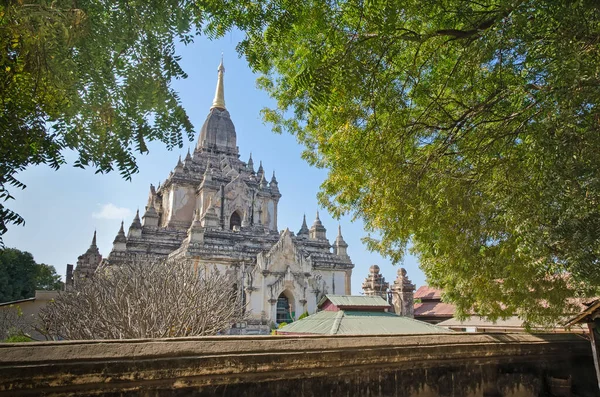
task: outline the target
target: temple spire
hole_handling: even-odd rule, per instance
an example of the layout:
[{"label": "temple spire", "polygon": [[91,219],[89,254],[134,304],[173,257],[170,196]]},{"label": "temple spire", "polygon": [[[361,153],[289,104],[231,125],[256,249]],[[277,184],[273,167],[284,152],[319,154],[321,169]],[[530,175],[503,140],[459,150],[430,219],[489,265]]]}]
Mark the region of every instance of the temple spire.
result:
[{"label": "temple spire", "polygon": [[135,216],[131,226],[129,227],[132,228],[136,228],[141,229],[142,226],[139,214],[139,208],[138,208]]},{"label": "temple spire", "polygon": [[338,224],[338,235],[333,245],[333,248],[334,254],[348,258],[347,250],[348,244],[344,241],[341,230],[341,226],[342,225]]},{"label": "temple spire", "polygon": [[150,207],[154,207],[154,203],[156,192],[156,190],[152,184],[150,184],[150,187],[148,199],[146,206],[146,210],[147,212]]},{"label": "temple spire", "polygon": [[253,174],[255,173],[253,166],[252,152],[251,154],[250,152],[250,156],[247,165],[247,167],[250,173]]},{"label": "temple spire", "polygon": [[319,212],[317,209],[316,218],[312,226],[309,231],[309,235],[311,239],[324,240],[326,240],[326,230],[321,221],[319,216]]},{"label": "temple spire", "polygon": [[95,230],[91,244],[86,253],[88,254],[93,253],[98,253],[99,255],[99,250],[97,246],[96,235],[96,230]]},{"label": "temple spire", "polygon": [[125,251],[127,247],[123,244],[126,244],[127,240],[124,230],[124,223],[122,220],[121,225],[119,231],[113,242],[113,249],[117,251]]},{"label": "temple spire", "polygon": [[309,230],[306,221],[306,215],[304,214],[301,228],[298,233],[298,236],[308,236],[309,232]]},{"label": "temple spire", "polygon": [[216,108],[222,109],[226,109],[225,105],[224,94],[224,86],[223,77],[225,69],[223,63],[223,54],[218,69],[218,79],[214,99],[212,104],[211,109]]}]

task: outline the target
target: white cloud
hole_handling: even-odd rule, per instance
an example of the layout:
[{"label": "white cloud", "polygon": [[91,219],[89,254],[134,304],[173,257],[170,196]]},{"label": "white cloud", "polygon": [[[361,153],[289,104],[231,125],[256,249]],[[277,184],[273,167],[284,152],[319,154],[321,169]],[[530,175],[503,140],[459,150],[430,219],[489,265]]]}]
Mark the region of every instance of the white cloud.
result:
[{"label": "white cloud", "polygon": [[118,207],[111,203],[101,205],[101,210],[98,212],[94,212],[92,215],[93,218],[102,219],[117,220],[121,220],[129,217],[132,215],[132,211],[127,208],[122,207]]}]

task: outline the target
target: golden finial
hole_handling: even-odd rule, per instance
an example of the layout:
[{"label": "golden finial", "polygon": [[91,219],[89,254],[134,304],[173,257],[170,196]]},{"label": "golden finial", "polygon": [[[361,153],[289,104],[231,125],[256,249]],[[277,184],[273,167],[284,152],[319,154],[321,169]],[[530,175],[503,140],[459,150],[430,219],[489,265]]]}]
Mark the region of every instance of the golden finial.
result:
[{"label": "golden finial", "polygon": [[221,61],[218,68],[218,78],[216,90],[214,99],[212,104],[211,109],[216,108],[222,109],[226,109],[225,105],[224,94],[224,87],[223,76],[225,69],[223,63],[223,55],[222,53]]}]

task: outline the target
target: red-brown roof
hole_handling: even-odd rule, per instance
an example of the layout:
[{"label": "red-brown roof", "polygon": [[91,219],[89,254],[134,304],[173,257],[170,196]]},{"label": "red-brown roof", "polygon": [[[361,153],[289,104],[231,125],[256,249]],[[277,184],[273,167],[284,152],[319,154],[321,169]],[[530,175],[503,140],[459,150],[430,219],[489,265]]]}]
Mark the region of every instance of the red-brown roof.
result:
[{"label": "red-brown roof", "polygon": [[420,303],[415,303],[414,308],[414,317],[441,317],[445,318],[449,317],[453,317],[455,310],[455,306],[451,304],[447,303],[439,302],[424,302]]},{"label": "red-brown roof", "polygon": [[442,290],[431,287],[430,287],[426,285],[425,286],[421,286],[414,294],[414,298],[416,299],[427,300],[441,300],[441,296]]}]

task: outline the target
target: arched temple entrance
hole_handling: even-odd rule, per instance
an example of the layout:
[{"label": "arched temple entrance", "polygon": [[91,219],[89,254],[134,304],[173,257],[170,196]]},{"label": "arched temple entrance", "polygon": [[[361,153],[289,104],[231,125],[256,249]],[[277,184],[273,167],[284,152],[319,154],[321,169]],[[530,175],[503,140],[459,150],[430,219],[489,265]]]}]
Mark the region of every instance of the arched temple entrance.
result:
[{"label": "arched temple entrance", "polygon": [[290,323],[294,321],[295,314],[293,306],[294,304],[293,297],[288,297],[283,291],[279,296],[277,301],[276,314],[276,321],[279,325],[284,322],[286,323]]},{"label": "arched temple entrance", "polygon": [[241,218],[240,214],[236,211],[234,211],[231,216],[230,219],[230,230],[234,230],[234,226],[241,227]]}]

